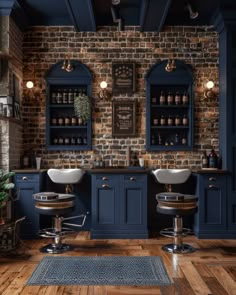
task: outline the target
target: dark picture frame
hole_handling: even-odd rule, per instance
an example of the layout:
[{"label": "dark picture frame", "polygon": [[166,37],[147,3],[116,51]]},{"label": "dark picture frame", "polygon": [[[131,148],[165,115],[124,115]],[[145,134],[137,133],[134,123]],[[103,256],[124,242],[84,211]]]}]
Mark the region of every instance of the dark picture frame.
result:
[{"label": "dark picture frame", "polygon": [[123,94],[133,94],[135,91],[135,63],[113,63],[112,66],[112,90],[114,95]]},{"label": "dark picture frame", "polygon": [[136,105],[135,101],[113,101],[112,104],[112,136],[115,137],[132,137],[136,136]]},{"label": "dark picture frame", "polygon": [[20,106],[19,102],[14,102],[14,116],[15,118],[20,120],[21,118]]}]

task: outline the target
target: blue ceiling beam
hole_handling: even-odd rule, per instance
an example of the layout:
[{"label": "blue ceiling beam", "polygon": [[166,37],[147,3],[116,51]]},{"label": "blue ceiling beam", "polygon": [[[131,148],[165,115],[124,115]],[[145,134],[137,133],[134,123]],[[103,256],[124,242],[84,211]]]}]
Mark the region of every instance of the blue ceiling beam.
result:
[{"label": "blue ceiling beam", "polygon": [[140,31],[160,32],[161,31],[165,21],[168,12],[171,4],[172,0],[142,0],[141,6],[140,17]]},{"label": "blue ceiling beam", "polygon": [[11,12],[12,8],[14,4],[14,0],[0,0],[0,16],[9,16]]},{"label": "blue ceiling beam", "polygon": [[92,4],[92,0],[65,0],[71,19],[76,30],[77,31],[96,31],[96,25],[93,6]]}]

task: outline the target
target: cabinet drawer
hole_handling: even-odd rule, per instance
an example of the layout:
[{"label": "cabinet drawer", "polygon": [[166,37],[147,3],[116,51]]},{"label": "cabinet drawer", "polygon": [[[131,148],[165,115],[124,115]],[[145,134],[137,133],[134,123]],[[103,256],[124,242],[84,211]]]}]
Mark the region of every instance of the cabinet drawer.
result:
[{"label": "cabinet drawer", "polygon": [[124,175],[124,181],[126,182],[130,182],[145,181],[146,179],[146,175],[129,174],[128,174],[126,175]]},{"label": "cabinet drawer", "polygon": [[221,187],[225,180],[225,176],[214,175],[213,173],[213,175],[209,175],[205,176],[204,181],[204,186],[209,188],[213,188],[212,189]]},{"label": "cabinet drawer", "polygon": [[116,175],[106,174],[100,174],[92,176],[95,177],[96,181],[105,181],[114,180],[118,177]]},{"label": "cabinet drawer", "polygon": [[40,175],[38,174],[25,174],[21,173],[23,174],[17,174],[15,177],[15,179],[16,183],[27,182],[38,182],[40,178]]}]

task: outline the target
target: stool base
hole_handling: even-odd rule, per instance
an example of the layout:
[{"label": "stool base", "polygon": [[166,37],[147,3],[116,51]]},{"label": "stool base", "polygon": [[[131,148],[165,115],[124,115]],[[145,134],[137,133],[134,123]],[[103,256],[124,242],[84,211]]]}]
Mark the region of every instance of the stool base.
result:
[{"label": "stool base", "polygon": [[64,252],[72,250],[74,248],[70,245],[66,244],[55,244],[51,243],[53,244],[49,244],[40,248],[40,252],[44,253],[57,254],[64,253]]},{"label": "stool base", "polygon": [[177,245],[175,244],[168,244],[164,246],[163,245],[162,249],[167,252],[175,254],[181,254],[192,253],[196,251],[196,249],[190,245],[186,244]]}]

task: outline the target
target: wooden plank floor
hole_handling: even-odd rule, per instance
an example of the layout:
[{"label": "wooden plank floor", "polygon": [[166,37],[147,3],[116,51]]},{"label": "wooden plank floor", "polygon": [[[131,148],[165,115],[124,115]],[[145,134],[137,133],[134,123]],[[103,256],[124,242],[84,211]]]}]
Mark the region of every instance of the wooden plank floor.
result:
[{"label": "wooden plank floor", "polygon": [[47,243],[48,239],[43,239],[26,241],[22,244],[21,249],[17,249],[17,253],[5,254],[0,254],[0,294],[5,295],[28,294],[37,295],[48,294],[52,295],[56,294],[61,295],[71,294],[84,295],[150,295],[154,294],[171,295],[236,295],[236,240],[199,240],[193,236],[185,238],[186,242],[197,248],[196,252],[190,254],[180,255],[174,255],[164,252],[161,248],[163,245],[170,242],[170,238],[159,237],[142,240],[90,240],[88,232],[82,232],[76,235],[68,236],[63,240],[74,245],[74,250],[60,255],[83,256],[91,255],[98,256],[114,255],[137,256],[161,256],[163,260],[168,273],[173,283],[171,286],[149,287],[125,286],[25,286],[26,282],[44,255],[51,255],[40,253],[38,249]]}]

